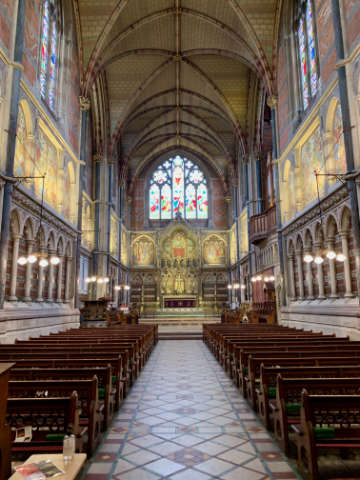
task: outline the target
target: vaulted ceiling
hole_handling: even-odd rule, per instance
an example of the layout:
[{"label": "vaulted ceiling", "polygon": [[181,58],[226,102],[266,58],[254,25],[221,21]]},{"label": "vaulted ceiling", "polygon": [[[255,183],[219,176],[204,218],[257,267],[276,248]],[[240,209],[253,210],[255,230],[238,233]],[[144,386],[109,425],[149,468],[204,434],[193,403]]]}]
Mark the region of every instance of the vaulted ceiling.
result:
[{"label": "vaulted ceiling", "polygon": [[73,0],[77,16],[82,74],[82,94],[88,97],[98,75],[105,77],[108,98],[109,136],[112,146],[120,142],[122,162],[134,167],[159,153],[176,148],[186,149],[212,160],[217,159],[220,168],[234,164],[238,145],[245,149],[249,127],[249,111],[255,109],[256,95],[253,84],[258,81],[269,95],[274,95],[274,72],[276,68],[276,42],[281,0]]}]

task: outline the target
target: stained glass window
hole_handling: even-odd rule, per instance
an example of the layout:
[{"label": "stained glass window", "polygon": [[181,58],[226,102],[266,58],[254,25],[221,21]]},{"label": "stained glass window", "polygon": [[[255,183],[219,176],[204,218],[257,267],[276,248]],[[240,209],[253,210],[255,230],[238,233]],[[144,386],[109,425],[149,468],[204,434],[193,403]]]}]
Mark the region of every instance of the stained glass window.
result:
[{"label": "stained glass window", "polygon": [[309,105],[310,101],[317,93],[319,80],[318,78],[317,57],[314,20],[312,0],[301,0],[299,3],[299,7],[297,23],[298,47],[298,51],[302,96],[303,109],[306,110]]},{"label": "stained glass window", "polygon": [[43,7],[42,27],[41,38],[40,81],[40,92],[42,99],[46,101],[50,108],[53,110],[55,105],[56,82],[58,67],[57,60],[59,29],[59,13],[56,0],[44,0]]},{"label": "stained glass window", "polygon": [[178,214],[187,219],[208,219],[208,192],[206,179],[203,173],[198,166],[188,159],[177,156],[167,160],[156,169],[153,174],[150,182],[149,199],[149,215],[150,219],[159,219],[164,220],[174,218]]}]

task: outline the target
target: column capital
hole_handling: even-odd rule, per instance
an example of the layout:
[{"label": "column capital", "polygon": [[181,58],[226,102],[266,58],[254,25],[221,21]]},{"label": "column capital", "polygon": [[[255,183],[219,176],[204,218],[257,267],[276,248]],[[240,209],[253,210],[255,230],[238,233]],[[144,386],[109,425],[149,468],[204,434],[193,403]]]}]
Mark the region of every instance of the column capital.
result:
[{"label": "column capital", "polygon": [[273,110],[276,109],[278,101],[278,97],[274,95],[267,97],[267,104],[269,107],[269,108]]},{"label": "column capital", "polygon": [[82,111],[87,111],[90,109],[91,105],[90,99],[88,97],[80,96],[79,95],[79,99],[80,109]]}]

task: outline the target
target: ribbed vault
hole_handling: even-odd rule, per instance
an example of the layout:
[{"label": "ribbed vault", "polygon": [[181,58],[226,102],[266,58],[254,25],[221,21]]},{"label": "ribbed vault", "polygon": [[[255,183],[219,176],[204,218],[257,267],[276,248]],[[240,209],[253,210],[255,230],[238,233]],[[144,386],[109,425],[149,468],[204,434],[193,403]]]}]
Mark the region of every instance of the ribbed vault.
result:
[{"label": "ribbed vault", "polygon": [[259,111],[257,102],[265,97],[254,91],[254,83],[268,95],[274,95],[274,78],[276,42],[281,0],[104,0],[97,2],[90,0],[73,0],[77,15],[82,76],[82,96],[92,95],[98,78],[106,83],[107,105],[107,147],[109,152],[118,152],[123,177],[138,171],[138,166],[156,153],[176,148],[187,148],[216,164],[223,177],[234,171],[239,147],[244,152],[254,140],[247,137],[256,130],[254,112]]}]

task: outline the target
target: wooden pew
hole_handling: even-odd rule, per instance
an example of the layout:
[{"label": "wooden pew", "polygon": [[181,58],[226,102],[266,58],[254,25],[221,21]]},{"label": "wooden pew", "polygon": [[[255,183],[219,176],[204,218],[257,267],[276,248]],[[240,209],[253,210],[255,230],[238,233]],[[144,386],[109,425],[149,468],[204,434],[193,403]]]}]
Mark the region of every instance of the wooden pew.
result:
[{"label": "wooden pew", "polygon": [[2,363],[0,366],[0,480],[4,480],[8,479],[11,473],[11,452],[10,427],[6,420],[7,403],[8,393],[8,387],[9,371],[15,365],[12,363]]},{"label": "wooden pew", "polygon": [[300,410],[301,394],[304,389],[311,395],[360,395],[360,377],[344,378],[283,378],[279,373],[277,381],[276,403],[274,406],[274,428],[275,438],[286,455],[290,454],[289,445],[289,432],[291,425],[295,425],[300,423]]},{"label": "wooden pew", "polygon": [[[243,393],[253,408],[257,409],[256,392],[256,388],[260,382],[260,371],[261,363],[274,365],[278,364],[283,365],[299,365],[338,365],[342,364],[341,358],[346,358],[344,365],[353,365],[359,363],[360,359],[360,349],[338,351],[329,347],[324,349],[318,346],[316,349],[308,348],[300,350],[278,351],[275,349],[269,352],[260,351],[256,353],[245,352],[241,361],[241,378]],[[286,359],[287,363],[280,363],[282,359]],[[244,364],[247,360],[247,374]],[[300,362],[295,362],[295,359],[300,359]],[[313,363],[309,363],[309,360],[313,360]],[[349,357],[351,362],[349,363]]]},{"label": "wooden pew", "polygon": [[[322,476],[319,471],[318,459],[320,451],[332,451],[345,452],[353,450],[360,451],[360,430],[359,426],[360,408],[360,395],[310,395],[305,389],[302,394],[301,403],[300,424],[292,427],[296,435],[295,439],[297,447],[299,469],[310,476],[311,480],[316,480]],[[347,477],[351,472],[338,472],[333,471],[334,476],[342,477],[344,473]],[[354,472],[353,477],[357,474]]]},{"label": "wooden pew", "polygon": [[[79,417],[78,400],[76,392],[73,392],[70,397],[44,398],[8,398],[7,413],[7,420],[11,427],[12,442],[12,454],[20,453],[24,453],[29,455],[33,453],[51,453],[62,452],[62,446],[63,440],[61,436],[49,439],[48,435],[54,434],[74,434],[76,438],[76,451],[83,452],[84,438],[87,433],[87,427],[81,427],[79,424]],[[14,443],[16,428],[20,428],[27,425],[33,425],[32,438],[31,442]]]},{"label": "wooden pew", "polygon": [[87,454],[91,456],[100,440],[100,434],[102,419],[102,413],[99,409],[98,398],[98,381],[96,376],[91,379],[85,380],[75,379],[77,380],[27,380],[9,381],[9,397],[14,398],[25,398],[70,397],[72,392],[76,391],[78,400],[78,405],[81,410],[79,420],[80,429],[83,425],[87,427]]},{"label": "wooden pew", "polygon": [[270,409],[270,404],[276,404],[276,383],[278,374],[285,378],[317,378],[360,377],[360,365],[308,366],[270,366],[262,364],[260,370],[260,385],[256,387],[258,403],[258,414],[260,419],[266,428],[270,430],[274,429],[273,415],[271,415],[273,408]]},{"label": "wooden pew", "polygon": [[90,379],[96,376],[98,380],[98,395],[101,413],[103,411],[104,418],[103,431],[109,426],[115,411],[115,389],[112,385],[112,371],[111,364],[103,367],[71,368],[12,368],[10,375],[10,380],[58,380]]},{"label": "wooden pew", "polygon": [[93,358],[77,358],[73,359],[65,358],[52,358],[48,356],[44,358],[41,356],[27,356],[24,359],[20,354],[16,361],[16,368],[47,368],[64,369],[64,371],[69,368],[77,369],[90,367],[91,368],[112,366],[112,377],[113,389],[115,386],[115,409],[119,410],[124,394],[124,382],[122,376],[122,366],[121,357]]}]

